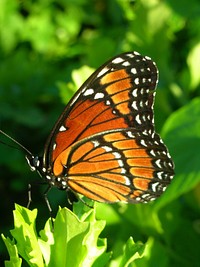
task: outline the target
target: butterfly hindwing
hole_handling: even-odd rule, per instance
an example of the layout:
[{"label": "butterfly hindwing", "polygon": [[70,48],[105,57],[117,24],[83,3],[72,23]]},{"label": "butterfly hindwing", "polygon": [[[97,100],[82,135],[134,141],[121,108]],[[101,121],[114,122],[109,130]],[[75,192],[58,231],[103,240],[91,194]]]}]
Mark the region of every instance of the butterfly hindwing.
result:
[{"label": "butterfly hindwing", "polygon": [[83,140],[79,141],[61,153],[54,163],[54,172],[60,177],[67,178],[69,187],[74,191],[95,200],[102,202],[115,202],[119,201],[128,202],[147,202],[161,195],[173,177],[173,163],[168,153],[167,149],[158,135],[153,132],[147,136],[146,133],[138,132],[130,128],[104,132]]}]

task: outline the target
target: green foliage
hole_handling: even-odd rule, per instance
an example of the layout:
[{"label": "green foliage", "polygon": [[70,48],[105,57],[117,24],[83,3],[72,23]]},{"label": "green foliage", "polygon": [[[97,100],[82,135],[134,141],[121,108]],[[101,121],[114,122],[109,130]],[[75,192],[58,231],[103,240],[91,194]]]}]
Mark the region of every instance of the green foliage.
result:
[{"label": "green foliage", "polygon": [[[3,240],[8,250],[10,257],[10,261],[5,262],[5,267],[19,267],[22,263],[22,258],[27,262],[29,266],[36,266],[40,267],[45,266],[52,267],[61,266],[65,267],[70,266],[76,267],[81,266],[93,267],[104,266],[110,261],[111,254],[106,252],[106,240],[99,238],[99,235],[105,226],[105,221],[95,220],[95,209],[90,209],[86,211],[83,203],[78,203],[73,212],[66,208],[60,209],[53,223],[51,219],[47,221],[43,230],[41,230],[39,235],[37,234],[36,227],[36,223],[37,209],[31,211],[21,206],[17,205],[15,206],[14,215],[14,229],[10,231],[15,240],[11,241],[9,237],[6,238],[2,235]],[[124,253],[116,262],[117,266],[125,267],[136,259],[142,257],[146,245],[139,243],[134,243],[133,239],[130,237],[124,247]]]},{"label": "green foliage", "polygon": [[[37,264],[63,260],[59,253],[65,248],[65,257],[70,249],[79,249],[76,261],[91,260],[90,266],[114,266],[143,267],[149,266],[176,267],[199,266],[200,231],[199,227],[200,209],[200,175],[199,171],[200,131],[200,77],[199,73],[200,51],[200,11],[199,0],[182,1],[162,0],[99,0],[95,1],[77,0],[42,0],[30,1],[0,0],[0,37],[1,35],[0,54],[0,127],[22,143],[33,153],[42,153],[45,140],[63,108],[83,81],[90,75],[90,69],[95,69],[111,57],[125,51],[134,50],[151,57],[158,65],[160,76],[155,104],[155,125],[167,145],[176,165],[176,175],[164,195],[153,203],[145,205],[122,205],[96,204],[96,210],[86,210],[74,206],[74,213],[64,209],[60,209],[54,223],[55,231],[51,232],[50,221],[46,222],[44,229],[38,235],[35,225],[37,215],[37,228],[42,229],[48,215],[37,191],[33,195],[33,205],[38,208],[38,216],[35,211],[30,211],[17,206],[15,212],[15,227],[12,233],[14,240],[3,238],[11,258],[6,266],[22,266],[21,258],[29,260],[37,253]],[[1,178],[0,188],[2,201],[0,205],[2,217],[0,228],[4,235],[11,227],[11,214],[13,202],[25,203],[27,183],[38,178],[28,170],[22,153],[1,144],[0,151]],[[66,196],[55,190],[49,193],[49,198],[54,210],[59,205],[63,206],[67,205]],[[3,242],[0,245],[0,266],[7,256]],[[71,247],[68,233],[69,229],[74,243]],[[9,142],[1,136],[0,141]],[[91,249],[95,252],[89,257]],[[74,225],[78,225],[75,232]],[[104,239],[99,238],[100,233]],[[76,260],[74,256],[70,260]]]},{"label": "green foliage", "polygon": [[[36,229],[36,223],[37,209],[31,211],[18,205],[16,205],[14,213],[14,229],[10,231],[16,241],[16,245],[8,237],[7,239],[3,236],[4,241],[7,246],[10,256],[11,261],[8,264],[14,263],[14,259],[19,265],[19,259],[16,253],[17,250],[19,254],[30,266],[64,266],[97,266],[95,263],[96,259],[103,254],[103,255],[99,260],[99,266],[103,266],[104,262],[109,259],[105,252],[106,246],[105,240],[97,238],[105,225],[105,221],[96,221],[94,215],[94,210],[92,209],[84,213],[84,218],[79,219],[76,215],[66,208],[60,209],[53,223],[53,231],[52,228],[52,222],[50,218],[46,223],[44,229],[40,231],[40,235],[37,234]],[[84,212],[79,210],[79,214]]]}]

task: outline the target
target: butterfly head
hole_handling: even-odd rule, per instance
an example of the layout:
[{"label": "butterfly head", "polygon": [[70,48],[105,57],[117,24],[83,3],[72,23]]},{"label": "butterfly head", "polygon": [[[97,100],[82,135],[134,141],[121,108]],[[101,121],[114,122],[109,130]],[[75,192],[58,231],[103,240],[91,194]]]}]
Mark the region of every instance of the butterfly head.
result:
[{"label": "butterfly head", "polygon": [[50,186],[55,186],[59,189],[61,190],[65,190],[69,188],[68,187],[66,180],[66,177],[61,177],[53,175],[50,170],[48,170],[44,167],[43,162],[43,158],[38,156],[35,156],[31,154],[29,154],[25,156],[25,157],[32,172],[33,171],[37,171],[41,177],[43,177]]},{"label": "butterfly head", "polygon": [[31,170],[32,171],[37,171],[40,175],[41,177],[45,177],[47,173],[46,168],[43,168],[42,165],[43,165],[42,162],[42,157],[35,156],[31,154],[29,154],[25,156],[26,159]]},{"label": "butterfly head", "polygon": [[40,172],[41,168],[41,158],[37,157],[39,156],[29,155],[29,154],[25,156],[26,159],[31,170],[32,171],[36,171],[36,170]]}]

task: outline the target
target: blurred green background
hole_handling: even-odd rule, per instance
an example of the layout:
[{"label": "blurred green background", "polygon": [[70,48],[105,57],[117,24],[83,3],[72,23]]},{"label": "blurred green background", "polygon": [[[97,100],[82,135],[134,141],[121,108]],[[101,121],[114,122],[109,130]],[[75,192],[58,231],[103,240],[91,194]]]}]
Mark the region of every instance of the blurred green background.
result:
[{"label": "blurred green background", "polygon": [[[120,255],[124,243],[131,235],[135,241],[150,242],[149,256],[132,266],[194,266],[200,267],[200,109],[200,0],[181,1],[162,0],[98,0],[94,1],[80,0],[20,0],[0,0],[0,128],[19,141],[33,153],[41,156],[46,138],[65,105],[78,88],[77,84],[84,80],[89,72],[85,66],[95,69],[111,57],[123,52],[135,50],[144,55],[150,56],[157,64],[160,75],[155,104],[155,120],[156,128],[163,138],[168,147],[176,165],[176,174],[172,183],[162,197],[151,204],[125,205],[98,204],[97,218],[106,219],[107,225],[101,237],[107,238],[108,251],[113,251],[113,260]],[[30,208],[39,208],[38,230],[42,227],[49,215],[42,195],[46,187],[40,184],[41,180],[37,173],[31,173],[26,163],[22,152],[0,144],[0,209],[1,213],[0,231],[7,235],[13,224],[12,212],[15,202],[26,206],[28,182],[32,184],[32,194],[33,202]],[[55,214],[59,205],[63,206],[67,205],[67,194],[54,188],[48,195]],[[0,240],[0,266],[7,255],[4,244]],[[11,143],[1,135],[0,141]]]}]

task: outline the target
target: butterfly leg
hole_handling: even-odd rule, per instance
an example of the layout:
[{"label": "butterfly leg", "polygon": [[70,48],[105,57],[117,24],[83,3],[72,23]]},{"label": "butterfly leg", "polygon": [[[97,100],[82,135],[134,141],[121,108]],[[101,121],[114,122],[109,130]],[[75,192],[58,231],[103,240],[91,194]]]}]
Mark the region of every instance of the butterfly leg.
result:
[{"label": "butterfly leg", "polygon": [[27,206],[28,210],[32,201],[31,190],[31,184],[28,184],[28,201]]},{"label": "butterfly leg", "polygon": [[50,214],[51,219],[52,217],[52,209],[50,203],[48,199],[48,194],[52,187],[53,186],[49,185],[48,186],[43,195],[44,199]]},{"label": "butterfly leg", "polygon": [[52,185],[48,185],[48,186],[43,195],[45,201],[48,209],[49,211],[50,216],[52,225],[52,231],[54,231],[54,227],[53,216],[52,211],[53,211],[51,207],[50,203],[48,199],[48,194],[52,187]]}]

